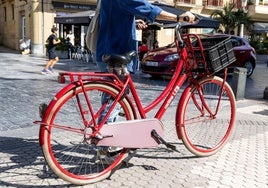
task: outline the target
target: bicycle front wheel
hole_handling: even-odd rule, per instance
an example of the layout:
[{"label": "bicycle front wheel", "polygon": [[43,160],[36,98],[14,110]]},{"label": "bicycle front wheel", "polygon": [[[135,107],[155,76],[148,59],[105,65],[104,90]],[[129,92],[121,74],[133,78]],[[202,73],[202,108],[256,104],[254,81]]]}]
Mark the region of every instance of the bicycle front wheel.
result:
[{"label": "bicycle front wheel", "polygon": [[[54,173],[63,179],[73,184],[82,185],[96,182],[109,177],[113,169],[119,165],[126,156],[127,149],[120,148],[120,150],[112,153],[114,155],[108,155],[106,151],[117,148],[105,147],[101,147],[91,143],[85,136],[93,130],[88,125],[92,125],[93,121],[97,122],[101,120],[101,113],[104,103],[101,101],[104,95],[110,99],[114,99],[118,93],[118,90],[106,84],[89,82],[84,84],[85,89],[85,93],[84,93],[80,84],[66,91],[62,96],[56,96],[49,106],[45,116],[43,119],[43,126],[41,126],[40,135],[42,142],[42,150],[47,163]],[[125,120],[135,119],[129,99],[125,97],[117,103],[109,118],[113,121],[127,121]],[[90,100],[92,110],[89,109],[85,99],[85,94]]]},{"label": "bicycle front wheel", "polygon": [[[208,78],[199,81],[199,87],[188,87],[182,96],[177,114],[178,120],[177,131],[179,138],[181,138],[184,144],[189,151],[198,156],[209,156],[214,154],[220,150],[226,143],[233,129],[235,119],[236,105],[234,94],[230,86],[220,78],[216,76]],[[203,98],[203,103],[200,99]]]}]

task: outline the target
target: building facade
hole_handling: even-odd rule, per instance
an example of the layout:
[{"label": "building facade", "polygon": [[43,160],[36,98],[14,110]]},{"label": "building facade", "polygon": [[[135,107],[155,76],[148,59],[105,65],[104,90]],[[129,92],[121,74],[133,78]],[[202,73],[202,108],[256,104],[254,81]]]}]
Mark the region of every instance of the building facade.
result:
[{"label": "building facade", "polygon": [[31,39],[31,48],[32,54],[39,56],[43,56],[45,53],[45,43],[47,38],[51,32],[52,25],[55,25],[54,20],[57,15],[61,15],[87,10],[95,10],[96,0],[80,0],[76,1],[72,0],[66,1],[42,0],[0,0],[0,44],[9,48],[15,49],[19,49],[19,43],[20,39]]},{"label": "building facade", "polygon": [[[96,6],[96,0],[65,0],[67,1],[59,0],[0,0],[0,44],[13,49],[19,49],[19,39],[31,39],[31,46],[32,54],[39,56],[43,56],[45,53],[45,42],[50,32],[51,27],[56,24],[54,19],[58,16],[66,15],[72,13],[94,10]],[[246,0],[163,0],[159,2],[174,6],[181,9],[186,10],[206,16],[208,16],[216,9],[220,9],[230,1],[236,3],[238,8],[243,8],[243,4],[242,2]],[[247,5],[245,8],[253,21],[257,23],[256,26],[261,27],[263,33],[264,32],[268,31],[268,0],[247,0]],[[80,30],[82,34],[86,31],[86,26],[72,23],[73,19],[68,19],[65,24],[60,26],[60,30],[61,36],[65,35],[66,26],[68,30]],[[83,38],[83,35],[78,34],[76,38]]]}]

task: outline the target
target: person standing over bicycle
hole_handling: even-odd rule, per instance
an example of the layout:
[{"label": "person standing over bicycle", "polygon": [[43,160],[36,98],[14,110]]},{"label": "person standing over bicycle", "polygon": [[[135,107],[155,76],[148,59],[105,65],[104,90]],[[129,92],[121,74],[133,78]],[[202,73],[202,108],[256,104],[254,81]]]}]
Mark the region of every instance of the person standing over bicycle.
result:
[{"label": "person standing over bicycle", "polygon": [[[142,19],[136,20],[135,17],[138,16],[144,18],[153,22],[156,20],[163,20],[170,21],[179,22],[183,21],[186,16],[189,22],[194,22],[195,17],[191,12],[186,12],[181,15],[176,15],[163,10],[159,7],[153,5],[146,0],[101,0],[100,14],[99,21],[99,29],[97,41],[96,52],[96,61],[97,65],[102,72],[109,72],[106,63],[102,61],[103,56],[111,54],[116,54],[123,55],[131,51],[137,51],[136,29],[141,30],[147,28],[146,24]],[[107,103],[106,107],[102,111],[98,120],[99,124],[107,113],[112,103],[111,98],[106,94],[102,95],[101,103],[103,104]],[[101,158],[106,158],[110,155],[106,155],[107,150],[109,154],[120,152],[122,148],[120,147],[109,147],[108,149],[104,147],[103,152],[99,151]],[[106,123],[115,122],[119,115],[120,109],[116,110],[118,111],[113,111],[110,115],[106,122]],[[128,74],[128,71],[125,72]]]},{"label": "person standing over bicycle", "polygon": [[[186,12],[181,15],[176,15],[163,10],[159,7],[153,5],[146,0],[101,0],[100,14],[99,25],[99,31],[97,40],[96,53],[96,62],[99,69],[103,72],[108,72],[108,69],[106,63],[102,61],[103,55],[112,54],[119,54],[121,55],[131,51],[137,51],[136,42],[136,29],[141,30],[147,28],[146,24],[142,19],[135,20],[135,17],[138,16],[144,18],[153,22],[156,20],[163,20],[177,22],[182,22],[185,17],[188,17],[189,22],[194,22],[195,17],[191,12]],[[109,99],[104,95],[102,98],[103,105]],[[108,105],[106,109],[102,112],[102,116],[104,116],[110,106]],[[108,122],[114,121],[117,117],[109,117]],[[102,117],[98,120],[101,121]]]},{"label": "person standing over bicycle", "polygon": [[137,23],[135,23],[135,16],[145,18],[151,21],[160,20],[172,21],[176,22],[183,21],[183,17],[188,17],[190,22],[194,21],[195,17],[192,13],[186,12],[181,15],[176,15],[165,11],[158,7],[153,5],[146,0],[101,0],[100,19],[99,26],[99,30],[97,42],[96,53],[96,58],[97,64],[100,70],[104,72],[107,72],[106,64],[102,60],[102,56],[106,54],[124,54],[130,51],[135,50],[136,37],[136,29],[143,29],[148,28],[144,21],[141,20]]},{"label": "person standing over bicycle", "polygon": [[[122,55],[128,52],[133,51],[137,51],[136,41],[136,29],[140,30],[147,28],[146,24],[142,19],[136,20],[134,16],[138,16],[144,18],[152,22],[156,20],[162,20],[178,22],[183,21],[184,17],[188,17],[189,22],[194,22],[195,17],[191,12],[186,12],[181,15],[176,15],[165,11],[158,7],[153,5],[146,0],[101,0],[100,14],[99,23],[99,31],[97,40],[96,53],[96,62],[100,71],[105,72],[109,72],[106,63],[102,61],[102,56],[109,54],[118,54]],[[109,96],[103,94],[101,103],[103,104],[107,102],[108,104],[102,112],[98,122],[100,122],[107,112],[110,106],[109,101]],[[118,115],[117,111],[108,118],[106,122],[115,122]]]}]

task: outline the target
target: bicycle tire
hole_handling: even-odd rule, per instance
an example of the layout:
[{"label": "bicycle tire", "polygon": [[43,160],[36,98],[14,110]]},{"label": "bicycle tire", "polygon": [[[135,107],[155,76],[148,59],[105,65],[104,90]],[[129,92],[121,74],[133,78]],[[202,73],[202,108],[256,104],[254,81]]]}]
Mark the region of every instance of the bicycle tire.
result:
[{"label": "bicycle tire", "polygon": [[[78,106],[76,103],[76,96],[80,97],[80,102],[84,107],[87,106],[81,95],[83,95],[82,88],[79,84],[60,96],[55,97],[49,105],[45,116],[42,122],[46,125],[51,125],[49,126],[41,126],[40,136],[43,143],[41,147],[46,161],[48,165],[56,175],[64,180],[76,185],[83,185],[93,183],[108,178],[112,172],[123,160],[127,155],[128,150],[124,148],[116,155],[106,160],[106,165],[103,161],[95,160],[99,151],[103,150],[104,147],[100,147],[89,143],[85,143],[83,134],[70,131],[70,127],[88,131],[85,128]],[[84,84],[85,89],[87,94],[90,98],[90,100],[93,110],[100,110],[102,93],[106,93],[112,97],[114,97],[118,94],[118,90],[107,84],[89,82]],[[132,109],[129,99],[126,97],[119,101],[116,107],[120,108],[121,112],[124,112],[124,116],[118,117],[118,121],[122,120],[122,121],[134,119],[135,115]],[[61,125],[65,125],[66,130],[64,129],[59,129],[53,126],[54,124]],[[84,110],[83,113],[87,115],[87,119],[90,123],[91,117],[89,117],[90,113]],[[95,113],[96,118],[100,117]]]},{"label": "bicycle tire", "polygon": [[[225,82],[223,88],[222,99],[221,97],[219,109],[216,116],[210,116],[207,110],[202,107],[201,99],[196,87],[187,87],[181,98],[180,103],[178,107],[177,114],[177,133],[179,138],[181,139],[188,150],[195,155],[203,157],[212,155],[218,152],[227,142],[230,136],[234,126],[236,107],[235,97],[231,88],[227,82]],[[215,112],[221,89],[224,80],[216,76],[213,77],[206,78],[199,81],[199,84],[202,89],[203,95],[206,103],[213,112]]]}]

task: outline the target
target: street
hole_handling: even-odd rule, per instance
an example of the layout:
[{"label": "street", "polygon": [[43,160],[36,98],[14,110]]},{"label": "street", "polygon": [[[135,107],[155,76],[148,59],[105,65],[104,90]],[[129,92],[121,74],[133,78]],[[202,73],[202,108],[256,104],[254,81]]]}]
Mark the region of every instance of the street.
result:
[{"label": "street", "polygon": [[[132,187],[138,188],[175,187],[197,188],[218,187],[242,187],[246,188],[257,187],[262,188],[268,186],[268,100],[262,99],[264,90],[268,83],[268,68],[265,62],[267,56],[259,56],[258,64],[251,78],[247,78],[245,93],[245,99],[237,101],[237,112],[236,127],[228,144],[218,154],[204,158],[198,158],[192,155],[177,138],[174,123],[174,117],[177,101],[173,102],[163,120],[165,125],[166,139],[175,144],[180,152],[171,152],[161,145],[157,148],[151,149],[139,149],[136,156],[131,159],[128,166],[123,166],[119,169],[108,179],[85,187],[93,188]],[[57,74],[43,75],[41,73],[47,59],[39,57],[25,56],[0,48],[0,90],[0,109],[1,113],[0,120],[0,187],[75,187],[60,179],[48,168],[43,158],[41,149],[38,144],[38,126],[33,124],[33,120],[39,120],[38,105],[43,102],[48,103],[58,90],[65,85],[57,83]],[[148,75],[140,73],[133,76],[139,93],[144,104],[150,101],[151,97],[161,92],[167,82],[166,80],[151,80]],[[60,61],[55,67],[56,72],[65,71],[94,71],[98,68],[93,63],[77,62],[65,59]]]}]

